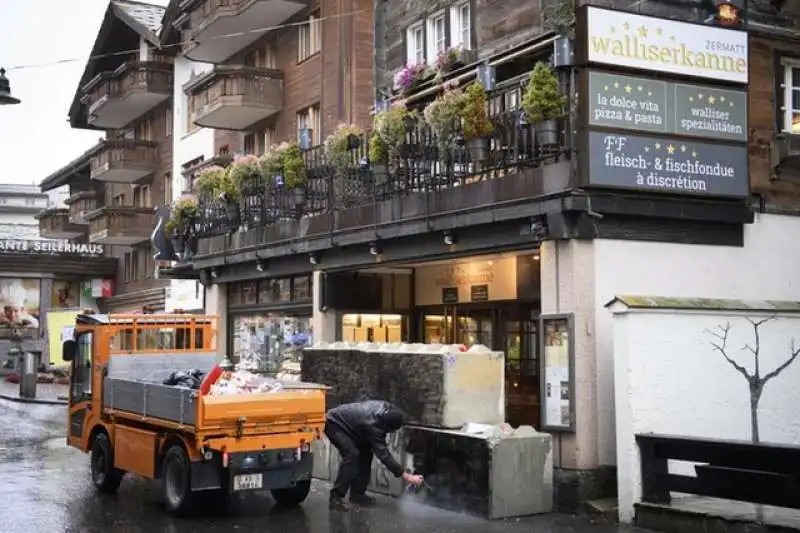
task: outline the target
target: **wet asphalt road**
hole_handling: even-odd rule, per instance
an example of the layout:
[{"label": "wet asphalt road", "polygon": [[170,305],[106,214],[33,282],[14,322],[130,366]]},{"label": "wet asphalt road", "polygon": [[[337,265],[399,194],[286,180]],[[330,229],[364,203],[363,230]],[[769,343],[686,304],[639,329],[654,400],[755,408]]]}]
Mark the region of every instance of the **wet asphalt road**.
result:
[{"label": "wet asphalt road", "polygon": [[405,500],[381,498],[377,509],[353,510],[347,514],[330,513],[327,508],[327,484],[315,483],[310,496],[300,508],[277,513],[268,494],[251,494],[240,498],[228,515],[212,510],[193,520],[173,518],[164,513],[159,483],[126,477],[118,493],[111,496],[97,494],[90,483],[88,456],[65,446],[65,407],[23,404],[0,400],[0,530],[4,533],[168,533],[278,531],[290,533],[527,533],[604,533],[644,531],[609,524],[597,524],[588,518],[560,515],[491,522],[464,515],[442,511]]}]

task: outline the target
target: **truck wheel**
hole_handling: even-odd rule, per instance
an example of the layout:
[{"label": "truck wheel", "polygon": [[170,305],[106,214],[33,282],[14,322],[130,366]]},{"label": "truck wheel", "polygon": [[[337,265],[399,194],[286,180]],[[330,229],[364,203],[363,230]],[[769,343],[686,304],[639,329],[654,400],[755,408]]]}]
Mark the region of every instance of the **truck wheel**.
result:
[{"label": "truck wheel", "polygon": [[115,493],[121,483],[124,472],[114,467],[114,455],[113,448],[106,433],[99,433],[95,438],[92,445],[91,454],[91,475],[93,483],[100,492],[107,493]]},{"label": "truck wheel", "polygon": [[174,445],[166,453],[163,463],[163,478],[165,502],[168,511],[178,515],[186,515],[192,510],[194,500],[191,488],[191,468],[189,460],[182,446]]},{"label": "truck wheel", "polygon": [[272,490],[271,493],[277,504],[282,507],[293,507],[302,503],[307,497],[310,491],[311,480],[306,480],[302,481],[298,481],[294,487]]}]

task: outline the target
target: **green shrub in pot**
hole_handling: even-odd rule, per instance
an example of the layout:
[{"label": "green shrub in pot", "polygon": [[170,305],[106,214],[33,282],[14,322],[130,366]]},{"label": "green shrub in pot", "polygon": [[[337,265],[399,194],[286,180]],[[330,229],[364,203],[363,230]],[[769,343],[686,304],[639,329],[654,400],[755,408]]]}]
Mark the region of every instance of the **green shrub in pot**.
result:
[{"label": "green shrub in pot", "polygon": [[546,62],[538,62],[531,72],[528,85],[522,98],[522,108],[529,123],[533,125],[539,145],[553,145],[558,144],[559,136],[558,125],[556,119],[564,116],[565,112],[566,97],[560,93],[559,82],[557,77],[552,68]]}]

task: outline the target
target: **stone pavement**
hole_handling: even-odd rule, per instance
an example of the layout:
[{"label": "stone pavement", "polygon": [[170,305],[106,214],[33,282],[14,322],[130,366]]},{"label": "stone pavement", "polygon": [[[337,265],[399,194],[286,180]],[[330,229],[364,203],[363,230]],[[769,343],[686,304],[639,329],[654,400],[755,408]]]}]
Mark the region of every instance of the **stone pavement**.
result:
[{"label": "stone pavement", "polygon": [[50,384],[37,384],[36,395],[35,399],[19,398],[19,384],[0,381],[0,399],[16,402],[50,405],[67,405],[68,386],[64,385]]},{"label": "stone pavement", "polygon": [[126,476],[116,495],[99,495],[89,481],[89,456],[65,445],[66,420],[63,409],[0,400],[0,426],[7,429],[0,433],[0,480],[0,500],[3,505],[2,533],[149,533],[166,530],[171,533],[282,531],[293,533],[613,533],[646,531],[594,520],[588,517],[556,514],[504,521],[488,521],[462,514],[443,511],[418,504],[410,499],[379,498],[379,507],[367,510],[353,510],[345,514],[328,512],[327,503],[329,485],[315,481],[309,498],[300,508],[283,512],[277,511],[269,494],[252,493],[239,496],[230,513],[224,514],[209,508],[193,519],[178,519],[165,514],[160,483]]}]

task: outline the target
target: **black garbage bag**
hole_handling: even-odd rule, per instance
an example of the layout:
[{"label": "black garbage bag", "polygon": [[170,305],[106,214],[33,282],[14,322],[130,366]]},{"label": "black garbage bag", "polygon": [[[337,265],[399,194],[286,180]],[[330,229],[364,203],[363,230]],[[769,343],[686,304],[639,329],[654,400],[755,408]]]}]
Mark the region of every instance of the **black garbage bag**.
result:
[{"label": "black garbage bag", "polygon": [[189,369],[187,370],[178,370],[174,371],[162,381],[163,384],[173,386],[180,386],[198,390],[205,375],[205,373],[197,369]]}]

